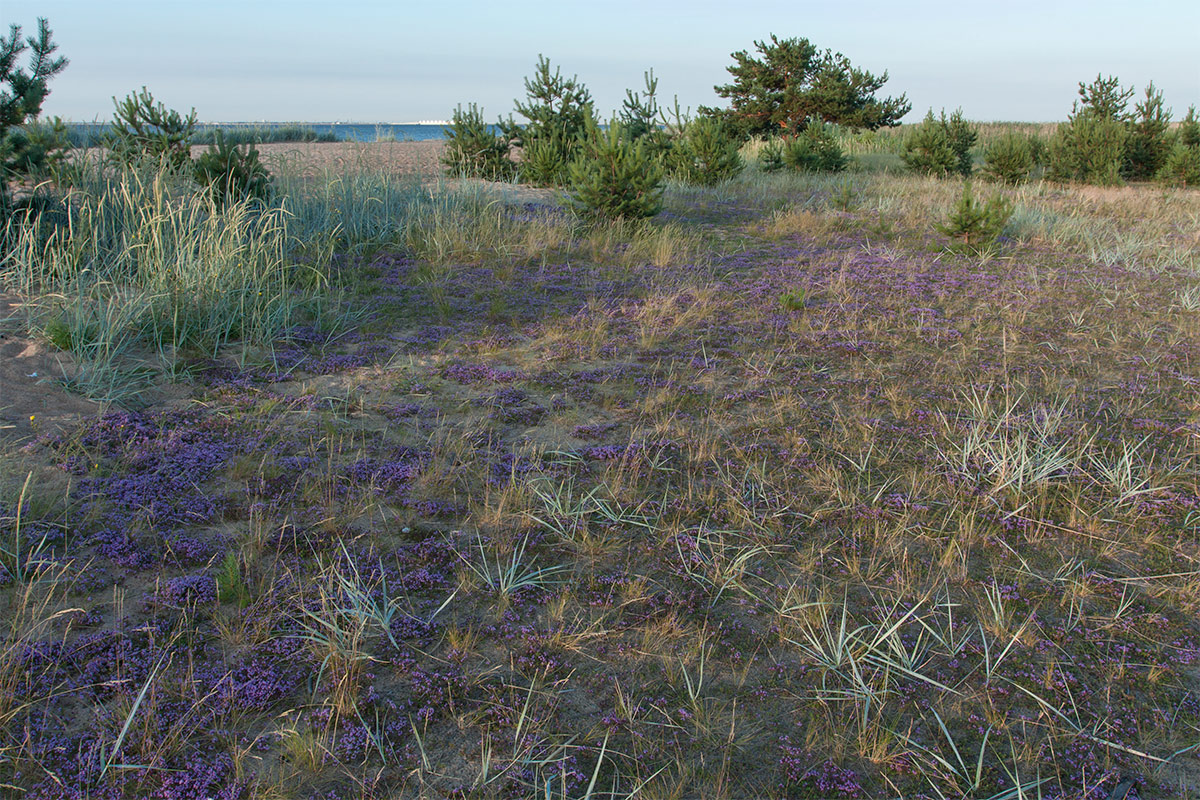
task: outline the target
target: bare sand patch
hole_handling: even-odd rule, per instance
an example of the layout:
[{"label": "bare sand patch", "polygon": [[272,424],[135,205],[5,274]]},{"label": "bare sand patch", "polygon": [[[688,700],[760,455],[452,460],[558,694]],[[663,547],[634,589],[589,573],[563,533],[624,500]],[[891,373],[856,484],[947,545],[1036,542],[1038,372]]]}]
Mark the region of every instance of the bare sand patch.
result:
[{"label": "bare sand patch", "polygon": [[56,381],[76,374],[77,366],[70,354],[58,351],[47,343],[21,333],[21,328],[10,321],[20,310],[22,301],[14,295],[0,295],[0,439],[19,442],[30,439],[34,434],[59,429],[85,418],[95,417],[105,409],[102,404],[68,392]]}]

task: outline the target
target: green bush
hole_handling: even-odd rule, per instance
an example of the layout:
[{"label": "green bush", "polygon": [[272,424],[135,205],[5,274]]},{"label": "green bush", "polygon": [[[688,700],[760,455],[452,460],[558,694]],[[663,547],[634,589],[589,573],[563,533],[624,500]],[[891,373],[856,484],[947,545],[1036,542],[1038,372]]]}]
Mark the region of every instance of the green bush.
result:
[{"label": "green bush", "polygon": [[937,230],[955,240],[955,249],[967,252],[977,253],[994,243],[1002,232],[1012,214],[1012,203],[999,194],[994,194],[985,204],[975,200],[969,182],[965,182],[962,195],[944,224],[937,225]]},{"label": "green bush", "polygon": [[582,147],[580,156],[569,165],[571,195],[576,206],[590,215],[608,218],[641,218],[653,216],[661,209],[664,173],[660,162],[648,149],[644,141],[630,139],[619,121],[613,120],[605,132],[593,123],[589,128],[588,138]]},{"label": "green bush", "polygon": [[951,144],[947,127],[934,117],[931,109],[922,122],[917,126],[904,138],[900,155],[908,168],[924,174],[942,176],[948,174],[957,168],[958,158]]},{"label": "green bush", "polygon": [[977,138],[977,129],[964,119],[961,109],[957,109],[948,119],[942,110],[940,118],[934,118],[931,108],[923,121],[903,140],[901,156],[907,166],[915,171],[933,175],[944,175],[954,172],[968,178],[972,171],[971,149]]},{"label": "green bush", "polygon": [[115,109],[114,118],[109,130],[103,138],[103,143],[108,149],[111,158],[123,164],[132,164],[147,161],[155,165],[161,164],[173,169],[182,169],[190,165],[190,147],[197,120],[194,108],[186,117],[156,101],[143,86],[141,92],[131,94],[120,102],[113,98]]},{"label": "green bush", "polygon": [[1176,142],[1190,148],[1200,147],[1200,121],[1197,120],[1195,106],[1190,106],[1188,112],[1181,122],[1176,132]]},{"label": "green bush", "polygon": [[1128,130],[1123,121],[1086,113],[1075,113],[1068,122],[1060,125],[1048,145],[1047,178],[1058,181],[1076,181],[1106,185],[1119,185],[1122,181],[1121,176]]},{"label": "green bush", "polygon": [[262,163],[255,145],[249,145],[243,150],[225,140],[222,132],[218,130],[215,135],[215,143],[193,163],[193,173],[198,183],[205,187],[220,206],[250,198],[267,203],[272,197],[274,192],[270,173]]},{"label": "green bush", "polygon": [[784,143],[782,156],[783,162],[794,170],[806,172],[841,172],[848,166],[848,160],[838,143],[831,127],[816,119],[810,119],[800,135]]},{"label": "green bush", "polygon": [[672,175],[688,184],[711,186],[730,179],[737,175],[743,167],[738,140],[729,127],[717,118],[702,117],[688,122],[673,142],[667,157]]},{"label": "green bush", "polygon": [[456,108],[453,114],[450,127],[445,130],[446,146],[442,161],[452,175],[490,180],[508,180],[515,174],[515,165],[509,157],[509,143],[485,123],[479,108],[473,103],[464,111],[461,105]]},{"label": "green bush", "polygon": [[984,152],[985,174],[993,179],[1012,184],[1018,183],[1027,179],[1035,164],[1034,158],[1029,138],[1013,132],[1008,132],[988,145]]},{"label": "green bush", "polygon": [[528,141],[522,152],[518,173],[522,182],[544,187],[566,186],[570,181],[569,167],[576,158],[580,149],[580,140],[572,138],[561,132],[548,132]]},{"label": "green bush", "polygon": [[781,140],[773,138],[764,143],[758,154],[758,162],[761,170],[765,172],[774,172],[780,170],[784,167],[783,152],[783,144]]},{"label": "green bush", "polygon": [[1177,136],[1175,144],[1168,154],[1156,177],[1164,185],[1180,187],[1200,186],[1200,145],[1190,147],[1184,144],[1182,137]]}]

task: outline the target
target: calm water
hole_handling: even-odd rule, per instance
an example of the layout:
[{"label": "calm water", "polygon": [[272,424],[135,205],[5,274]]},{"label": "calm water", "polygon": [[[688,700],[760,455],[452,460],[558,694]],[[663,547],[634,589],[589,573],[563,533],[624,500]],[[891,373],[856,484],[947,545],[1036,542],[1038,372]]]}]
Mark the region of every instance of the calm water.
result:
[{"label": "calm water", "polygon": [[[372,142],[377,141],[423,141],[444,139],[445,126],[440,124],[394,124],[388,123],[366,124],[334,123],[256,122],[252,123],[234,123],[202,124],[197,126],[197,132],[201,133],[218,128],[225,130],[295,128],[309,129],[319,135],[331,133],[340,141]],[[106,123],[69,123],[68,127],[73,141],[77,145],[89,145],[94,143],[107,127]]]},{"label": "calm water", "polygon": [[[318,134],[332,133],[341,141],[371,142],[376,141],[414,141],[439,140],[444,138],[445,125],[403,124],[322,124],[298,123],[303,127],[312,129]],[[254,123],[245,126],[267,128],[280,127],[283,123]],[[241,125],[221,125],[212,127],[230,128],[241,127]]]}]

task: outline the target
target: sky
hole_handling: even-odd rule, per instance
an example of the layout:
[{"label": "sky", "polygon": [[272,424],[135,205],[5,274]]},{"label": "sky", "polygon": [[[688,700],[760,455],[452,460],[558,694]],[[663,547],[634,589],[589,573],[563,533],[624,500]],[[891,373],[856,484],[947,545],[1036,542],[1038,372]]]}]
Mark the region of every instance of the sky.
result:
[{"label": "sky", "polygon": [[914,109],[905,121],[916,121],[928,110],[962,108],[968,120],[1060,121],[1070,112],[1079,82],[1114,74],[1141,93],[1151,79],[1180,118],[1190,103],[1200,106],[1200,0],[1085,1],[861,0],[850,3],[804,0],[752,0],[738,9],[728,0],[617,0],[528,3],[467,0],[287,0],[106,0],[3,0],[0,23],[22,25],[25,35],[35,32],[38,16],[46,17],[69,67],[52,81],[43,113],[75,121],[110,120],[114,98],[147,87],[157,100],[183,112],[194,107],[201,121],[401,122],[449,118],[456,104],[479,103],[488,119],[510,114],[540,54],[587,86],[603,116],[620,107],[626,88],[642,88],[644,70],[654,68],[661,105],[677,97],[683,109],[726,104],[712,89],[728,82],[732,51],[754,50],[756,40],[798,37],[846,55],[855,66],[890,77],[880,96],[907,95]]}]

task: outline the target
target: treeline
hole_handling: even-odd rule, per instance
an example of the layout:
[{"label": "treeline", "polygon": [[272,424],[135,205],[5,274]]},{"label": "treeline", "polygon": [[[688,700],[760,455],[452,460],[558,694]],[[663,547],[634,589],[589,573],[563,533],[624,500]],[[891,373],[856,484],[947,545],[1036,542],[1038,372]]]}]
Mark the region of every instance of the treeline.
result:
[{"label": "treeline", "polygon": [[[878,93],[888,78],[854,67],[843,54],[817,50],[808,40],[772,38],[756,44],[757,54],[733,52],[732,83],[714,89],[731,104],[723,109],[701,107],[693,120],[680,112],[677,99],[670,112],[657,105],[657,79],[648,71],[644,91],[628,90],[622,107],[603,131],[588,91],[576,77],[566,78],[542,56],[532,77],[525,80],[526,99],[515,103],[515,114],[489,127],[475,103],[454,111],[444,163],[458,175],[566,188],[582,209],[601,215],[650,216],[661,206],[662,180],[669,178],[708,186],[733,177],[744,167],[739,148],[752,137],[764,140],[757,159],[763,171],[837,172],[850,164],[844,142],[885,142],[884,130],[895,127],[912,106],[905,96],[880,98]],[[1161,92],[1148,85],[1144,99],[1127,108],[1135,90],[1122,88],[1116,78],[1100,78],[1079,86],[1080,96],[1068,120],[1048,135],[1005,130],[979,147],[980,126],[967,121],[960,110],[928,115],[898,140],[897,152],[908,169],[929,175],[968,177],[978,173],[1006,184],[1028,180],[1039,171],[1045,179],[1113,185],[1125,181],[1156,180],[1175,187],[1200,184],[1200,130],[1193,107],[1174,128]]]},{"label": "treeline", "polygon": [[[1193,186],[1200,183],[1200,125],[1193,105],[1179,125],[1171,128],[1171,110],[1167,108],[1162,94],[1151,82],[1132,110],[1127,107],[1136,90],[1122,88],[1117,77],[1097,78],[1090,84],[1079,83],[1079,96],[1068,119],[1047,137],[1007,130],[983,148],[983,175],[1011,184],[1029,179],[1036,168],[1041,167],[1046,180],[1114,185],[1127,181],[1155,180],[1171,186]],[[978,138],[979,127],[964,120],[960,109],[947,117],[944,111],[936,119],[931,109],[923,121],[903,139],[900,155],[907,167],[926,174],[971,176],[975,169],[972,150]]]}]

